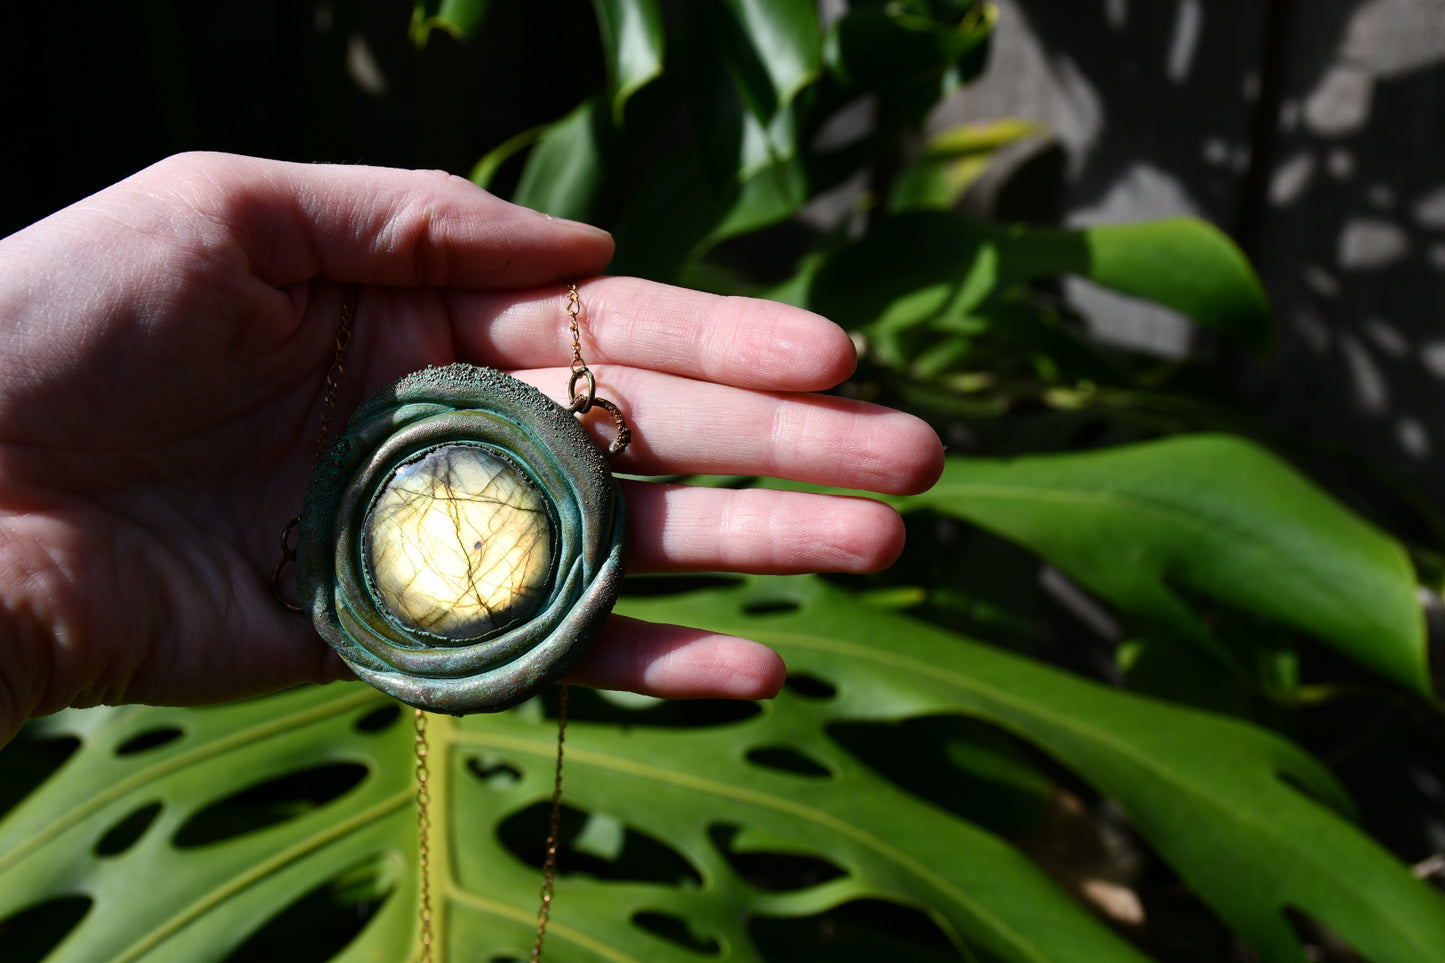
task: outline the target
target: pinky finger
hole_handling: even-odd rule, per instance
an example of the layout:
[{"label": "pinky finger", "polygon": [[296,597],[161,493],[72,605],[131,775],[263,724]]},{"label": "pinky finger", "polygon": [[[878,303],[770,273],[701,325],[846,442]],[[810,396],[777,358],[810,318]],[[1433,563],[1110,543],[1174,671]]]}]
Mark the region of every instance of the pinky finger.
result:
[{"label": "pinky finger", "polygon": [[725,698],[734,699],[758,699],[774,697],[785,681],[786,669],[780,655],[761,643],[698,629],[648,622],[614,615],[567,681],[596,688],[619,689],[667,699]]}]

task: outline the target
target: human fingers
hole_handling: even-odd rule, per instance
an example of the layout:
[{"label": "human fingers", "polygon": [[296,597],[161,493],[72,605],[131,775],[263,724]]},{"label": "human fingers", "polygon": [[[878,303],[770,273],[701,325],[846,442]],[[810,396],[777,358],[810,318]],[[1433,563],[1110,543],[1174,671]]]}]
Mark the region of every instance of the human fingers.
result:
[{"label": "human fingers", "polygon": [[[620,366],[597,369],[598,393],[620,407],[633,431],[631,445],[611,463],[618,472],[640,474],[733,474],[762,475],[836,487],[899,494],[913,494],[930,488],[942,471],[943,449],[937,434],[925,423],[912,415],[871,404],[826,395],[751,391]],[[516,375],[558,400],[564,395],[568,379],[566,368],[520,371]],[[611,421],[600,413],[587,420],[603,437],[611,433]]]},{"label": "human fingers", "polygon": [[786,669],[780,655],[761,643],[699,629],[648,622],[614,615],[566,681],[598,688],[626,690],[669,699],[721,698],[742,699],[772,698],[786,679]]},{"label": "human fingers", "polygon": [[[341,165],[298,164],[225,154],[192,153],[166,159],[96,197],[104,204],[124,203],[126,217],[136,219],[136,195],[171,201],[159,206],[156,217],[174,217],[175,206],[204,215],[201,241],[212,248],[238,244],[254,274],[279,288],[320,276],[340,281],[401,286],[528,287],[601,272],[613,253],[612,239],[605,231],[507,203],[457,176],[439,172]],[[213,240],[204,231],[219,224],[225,236]]]},{"label": "human fingers", "polygon": [[[857,356],[847,333],[823,317],[795,307],[759,299],[719,296],[632,278],[594,278],[580,285],[585,356],[589,364],[622,364],[668,372],[696,379],[769,390],[808,391],[832,388],[853,372]],[[561,288],[514,293],[459,291],[449,297],[461,350],[503,367],[532,367],[550,359],[559,364],[567,362],[571,341]]]},{"label": "human fingers", "polygon": [[892,508],[871,499],[758,489],[731,490],[646,482],[623,482],[630,528],[628,570],[633,573],[723,571],[757,574],[792,574],[818,571],[864,573],[888,567],[901,552],[905,539],[902,521]]}]

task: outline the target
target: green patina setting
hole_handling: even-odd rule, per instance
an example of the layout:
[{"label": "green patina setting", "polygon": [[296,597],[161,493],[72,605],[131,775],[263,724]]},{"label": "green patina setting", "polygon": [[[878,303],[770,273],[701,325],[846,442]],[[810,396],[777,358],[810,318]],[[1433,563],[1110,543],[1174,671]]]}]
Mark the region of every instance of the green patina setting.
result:
[{"label": "green patina setting", "polygon": [[456,364],[407,375],[360,406],[318,467],[307,492],[297,546],[298,594],[319,632],[362,679],[413,706],[448,713],[495,711],[517,704],[560,677],[576,662],[610,613],[622,577],[625,521],[622,498],[602,453],[574,416],[528,385],[492,369]]}]

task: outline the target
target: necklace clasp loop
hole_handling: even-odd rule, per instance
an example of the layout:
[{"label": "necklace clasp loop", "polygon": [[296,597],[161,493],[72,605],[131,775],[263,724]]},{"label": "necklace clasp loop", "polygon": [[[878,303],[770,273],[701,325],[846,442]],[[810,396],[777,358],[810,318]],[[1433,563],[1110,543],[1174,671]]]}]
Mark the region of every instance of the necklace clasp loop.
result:
[{"label": "necklace clasp loop", "polygon": [[[583,367],[573,370],[568,383],[568,395],[570,399],[568,410],[576,414],[585,414],[596,404],[596,378],[590,368]],[[587,389],[585,393],[578,393],[577,388],[578,381],[585,377],[587,384]]]}]

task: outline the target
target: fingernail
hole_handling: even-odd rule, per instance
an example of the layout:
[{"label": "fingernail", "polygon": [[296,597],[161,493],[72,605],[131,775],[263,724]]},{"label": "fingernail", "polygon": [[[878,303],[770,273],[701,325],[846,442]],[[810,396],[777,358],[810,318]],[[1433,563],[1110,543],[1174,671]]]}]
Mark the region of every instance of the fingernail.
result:
[{"label": "fingernail", "polygon": [[572,229],[595,236],[613,237],[609,232],[599,227],[579,221],[558,217],[546,213],[542,214],[548,220],[560,226]]}]

